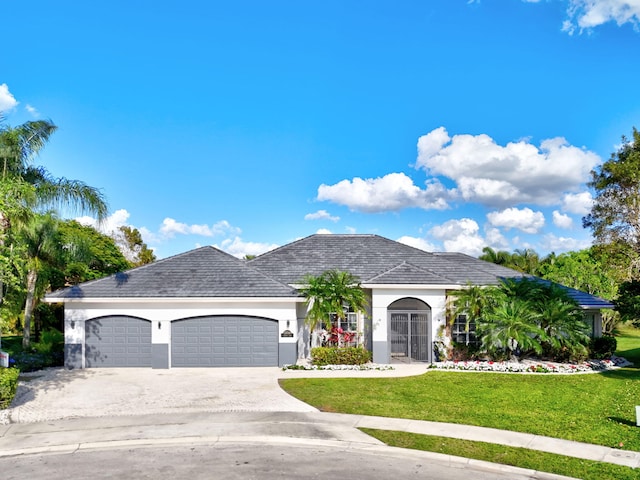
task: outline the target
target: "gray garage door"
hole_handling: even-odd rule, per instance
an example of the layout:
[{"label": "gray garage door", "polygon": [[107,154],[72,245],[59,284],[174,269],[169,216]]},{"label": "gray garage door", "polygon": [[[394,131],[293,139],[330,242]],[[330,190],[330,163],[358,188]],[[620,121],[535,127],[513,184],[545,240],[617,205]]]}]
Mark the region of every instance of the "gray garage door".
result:
[{"label": "gray garage door", "polygon": [[243,366],[278,366],[278,325],[276,321],[260,318],[236,316],[212,316],[186,319],[172,322],[171,333],[171,363],[173,367],[199,367],[222,366],[232,367]]},{"label": "gray garage door", "polygon": [[151,367],[151,322],[137,318],[124,316],[113,316],[90,320],[85,323],[85,367]]}]

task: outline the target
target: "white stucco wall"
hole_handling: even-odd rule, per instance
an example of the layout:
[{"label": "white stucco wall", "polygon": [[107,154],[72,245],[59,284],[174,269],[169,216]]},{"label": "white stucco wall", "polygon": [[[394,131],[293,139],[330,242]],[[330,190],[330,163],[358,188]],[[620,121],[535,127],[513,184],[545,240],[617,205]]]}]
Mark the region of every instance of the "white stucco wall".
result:
[{"label": "white stucco wall", "polygon": [[[446,293],[448,287],[436,288],[426,285],[407,286],[403,285],[401,289],[393,285],[387,286],[367,286],[372,291],[371,306],[371,317],[373,332],[372,338],[374,349],[374,358],[386,358],[389,362],[389,327],[387,309],[392,303],[403,298],[417,298],[431,307],[431,337],[428,342],[433,342],[441,325],[445,325],[446,319]],[[382,356],[375,353],[375,348],[386,348],[387,352]]]},{"label": "white stucco wall", "polygon": [[[65,306],[65,343],[70,344],[84,344],[85,332],[84,328],[86,320],[107,316],[120,315],[133,316],[152,321],[152,343],[170,343],[171,322],[178,319],[214,315],[239,315],[261,317],[277,320],[279,324],[279,343],[296,343],[298,328],[296,309],[297,302],[293,299],[278,301],[254,299],[244,299],[224,301],[184,299],[172,301],[147,301],[141,300],[119,301],[66,301]],[[295,335],[292,337],[280,337],[285,330],[289,330]]]}]

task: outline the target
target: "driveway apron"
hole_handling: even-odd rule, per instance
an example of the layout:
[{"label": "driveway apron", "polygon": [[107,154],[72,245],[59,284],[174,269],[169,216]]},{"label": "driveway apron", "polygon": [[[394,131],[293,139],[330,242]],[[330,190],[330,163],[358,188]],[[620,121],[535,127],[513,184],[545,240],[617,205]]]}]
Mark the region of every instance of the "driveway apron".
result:
[{"label": "driveway apron", "polygon": [[5,410],[1,423],[29,423],[81,417],[94,417],[151,414],[161,414],[203,412],[312,412],[317,410],[287,394],[279,387],[277,379],[283,372],[279,369],[271,367],[258,368],[188,368],[161,370],[142,368],[120,368],[75,370],[53,369],[22,376],[16,396],[10,408]]}]

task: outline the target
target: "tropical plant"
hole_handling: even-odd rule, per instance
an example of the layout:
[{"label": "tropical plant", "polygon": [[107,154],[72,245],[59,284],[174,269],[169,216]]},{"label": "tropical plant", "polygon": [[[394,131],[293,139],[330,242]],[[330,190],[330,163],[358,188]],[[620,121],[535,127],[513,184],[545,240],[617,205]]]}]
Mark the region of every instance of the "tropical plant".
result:
[{"label": "tropical plant", "polygon": [[542,353],[542,346],[537,339],[545,334],[538,323],[539,317],[529,301],[516,298],[509,298],[505,296],[504,300],[500,302],[486,313],[477,323],[476,327],[483,346],[490,354],[497,355],[503,353],[512,354],[518,351],[524,352],[532,350],[538,354]]},{"label": "tropical plant", "polygon": [[60,258],[62,251],[62,246],[59,240],[57,227],[58,221],[51,213],[44,215],[34,215],[28,223],[20,227],[19,232],[20,243],[25,246],[26,264],[26,296],[23,321],[23,347],[27,348],[30,344],[31,321],[36,299],[39,276],[47,262],[52,263],[56,257]]},{"label": "tropical plant", "polygon": [[358,279],[350,273],[333,269],[324,272],[318,276],[308,275],[302,280],[303,287],[299,291],[306,298],[307,314],[305,320],[311,334],[310,342],[313,342],[313,332],[319,327],[330,330],[332,326],[332,315],[339,319],[345,319],[349,309],[354,312],[366,312],[367,299]]},{"label": "tropical plant", "polygon": [[470,323],[476,323],[481,319],[483,314],[490,310],[497,302],[498,289],[493,286],[484,286],[474,285],[469,283],[464,288],[450,292],[451,301],[448,311],[449,323],[451,326],[458,316],[464,315],[466,319],[465,329],[468,333]]},{"label": "tropical plant", "polygon": [[497,251],[492,248],[486,245],[482,250],[483,254],[478,259],[499,265],[509,267],[511,263],[511,255],[509,252],[501,250]]},{"label": "tropical plant", "polygon": [[520,278],[504,279],[498,287],[488,287],[470,286],[462,290],[451,293],[454,299],[451,310],[451,315],[467,314],[467,329],[470,322],[474,322],[476,326],[476,333],[481,342],[481,350],[494,357],[519,353],[533,352],[537,354],[545,353],[551,356],[580,358],[586,355],[589,342],[588,330],[578,305],[568,294],[567,290],[557,285],[537,278]]},{"label": "tropical plant", "polygon": [[93,213],[101,220],[106,217],[107,211],[106,201],[100,191],[77,180],[70,180],[63,177],[55,177],[50,174],[45,167],[33,165],[33,160],[48,142],[50,137],[58,128],[50,121],[41,120],[27,122],[17,127],[3,127],[0,131],[0,156],[3,180],[14,179],[22,180],[35,188],[35,207],[41,209],[54,208],[63,206],[72,208],[82,212]]}]

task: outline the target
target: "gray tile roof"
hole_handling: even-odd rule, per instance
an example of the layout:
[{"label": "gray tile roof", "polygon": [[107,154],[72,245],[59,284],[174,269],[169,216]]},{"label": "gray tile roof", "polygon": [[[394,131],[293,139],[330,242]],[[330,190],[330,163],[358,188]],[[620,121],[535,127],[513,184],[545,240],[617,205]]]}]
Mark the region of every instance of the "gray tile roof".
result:
[{"label": "gray tile roof", "polygon": [[[296,297],[300,295],[290,285],[301,284],[307,274],[318,275],[329,269],[347,271],[356,276],[363,284],[378,285],[387,284],[414,285],[463,286],[467,284],[485,285],[496,284],[503,278],[523,278],[522,273],[459,253],[430,253],[375,235],[312,235],[261,255],[250,261],[240,260],[213,247],[203,247],[125,272],[48,294],[47,299],[102,298],[161,298]],[[568,288],[570,294],[585,308],[612,308],[611,304],[603,299]]]},{"label": "gray tile roof", "polygon": [[198,298],[217,297],[294,297],[299,295],[294,289],[275,280],[247,265],[247,263],[213,247],[203,247],[121,273],[61,290],[47,295],[47,299],[100,298],[171,298],[179,297]]},{"label": "gray tile roof", "polygon": [[[521,277],[521,273],[501,267],[464,255],[454,257],[446,254],[434,254],[405,245],[377,235],[323,235],[319,234],[307,237],[261,255],[250,261],[249,264],[281,282],[288,284],[299,284],[306,274],[317,275],[329,269],[337,269],[351,272],[363,283],[383,283],[382,275],[399,267],[404,263],[409,264],[415,268],[406,267],[386,276],[387,283],[404,283],[440,285],[463,285],[470,283],[483,285],[497,283],[500,276]],[[408,276],[403,279],[400,274],[403,270]]]}]

